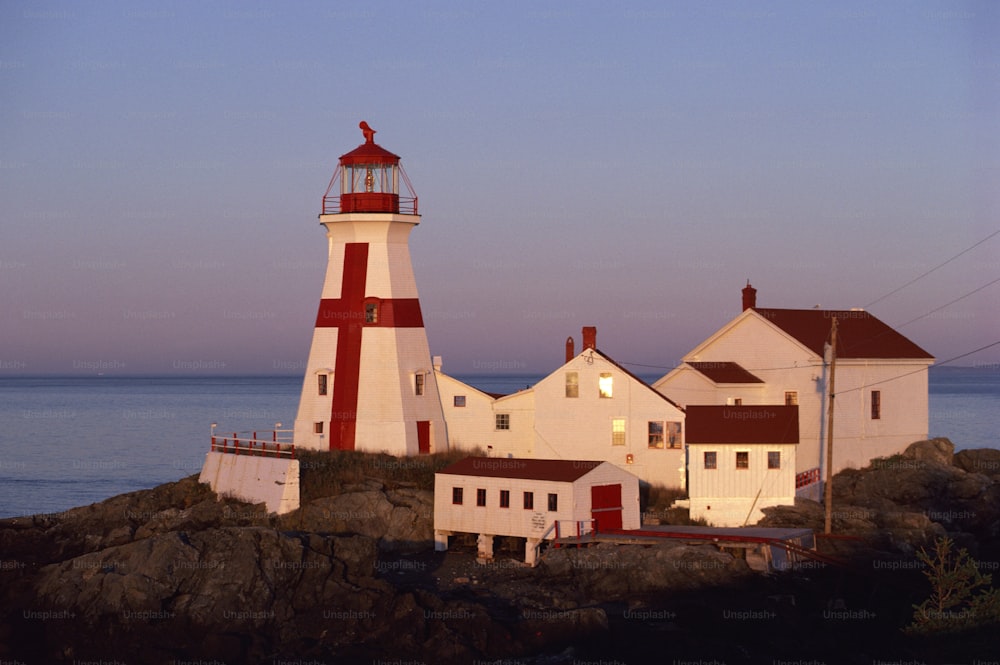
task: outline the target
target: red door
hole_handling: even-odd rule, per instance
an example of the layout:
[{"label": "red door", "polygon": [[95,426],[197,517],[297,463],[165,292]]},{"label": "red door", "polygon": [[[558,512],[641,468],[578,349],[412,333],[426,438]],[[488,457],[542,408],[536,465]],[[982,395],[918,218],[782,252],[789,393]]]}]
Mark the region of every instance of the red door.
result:
[{"label": "red door", "polygon": [[621,487],[620,483],[611,485],[592,486],[592,517],[595,521],[594,531],[608,531],[622,528],[622,514]]},{"label": "red door", "polygon": [[418,451],[421,454],[430,454],[430,421],[417,421]]}]

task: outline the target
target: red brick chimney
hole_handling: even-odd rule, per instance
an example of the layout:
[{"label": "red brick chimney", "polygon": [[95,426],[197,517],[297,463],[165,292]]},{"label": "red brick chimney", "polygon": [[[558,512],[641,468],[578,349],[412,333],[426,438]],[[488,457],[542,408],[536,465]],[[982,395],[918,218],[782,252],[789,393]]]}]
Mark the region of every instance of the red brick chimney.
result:
[{"label": "red brick chimney", "polygon": [[593,326],[585,326],[582,330],[582,346],[583,350],[590,349],[596,350],[596,339],[597,329]]},{"label": "red brick chimney", "polygon": [[742,302],[743,310],[756,307],[756,296],[757,290],[751,286],[749,280],[747,280],[747,285],[742,291]]},{"label": "red brick chimney", "polygon": [[575,344],[574,340],[572,336],[567,338],[565,345],[565,352],[566,362],[570,362],[575,356]]}]

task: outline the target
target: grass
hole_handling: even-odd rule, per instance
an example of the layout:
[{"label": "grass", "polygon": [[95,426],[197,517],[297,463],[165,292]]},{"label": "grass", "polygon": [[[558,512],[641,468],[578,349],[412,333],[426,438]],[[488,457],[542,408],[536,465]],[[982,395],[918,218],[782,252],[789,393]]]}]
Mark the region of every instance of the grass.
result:
[{"label": "grass", "polygon": [[310,451],[299,449],[296,454],[300,464],[300,494],[302,503],[340,493],[345,486],[362,484],[367,480],[376,480],[390,487],[408,486],[432,491],[434,487],[434,474],[441,469],[470,455],[483,455],[482,451],[461,450],[413,457],[397,457],[386,454],[351,451]]}]

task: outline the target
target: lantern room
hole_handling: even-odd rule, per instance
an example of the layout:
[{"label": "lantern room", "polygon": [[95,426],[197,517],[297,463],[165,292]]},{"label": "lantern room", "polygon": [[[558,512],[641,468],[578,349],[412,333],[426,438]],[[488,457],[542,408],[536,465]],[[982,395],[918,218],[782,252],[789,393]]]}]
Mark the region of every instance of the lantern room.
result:
[{"label": "lantern room", "polygon": [[[322,214],[370,213],[417,214],[417,197],[400,163],[400,157],[386,150],[374,142],[375,131],[363,120],[359,125],[365,138],[365,143],[340,157],[338,166],[323,197]],[[401,179],[409,195],[400,196],[399,185]]]}]

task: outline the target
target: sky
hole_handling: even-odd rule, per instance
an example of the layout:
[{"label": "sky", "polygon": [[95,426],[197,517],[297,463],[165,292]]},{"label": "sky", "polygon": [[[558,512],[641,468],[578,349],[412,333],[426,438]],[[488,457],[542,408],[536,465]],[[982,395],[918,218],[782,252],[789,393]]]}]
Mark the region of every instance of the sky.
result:
[{"label": "sky", "polygon": [[[740,311],[740,289],[751,280],[761,307],[865,307],[943,361],[1000,340],[1000,283],[938,309],[1000,277],[1000,234],[894,294],[882,297],[1000,230],[1000,6],[993,2],[562,2],[45,3],[1,1],[0,18],[0,377],[30,374],[296,374],[304,370],[325,270],[326,242],[316,215],[338,157],[363,142],[361,119],[377,130],[376,142],[399,155],[419,197],[422,219],[409,241],[430,346],[450,374],[549,372],[563,363],[565,338],[595,324],[600,349],[639,373],[663,373]],[[1000,367],[1000,345],[956,360],[956,364]]]}]

